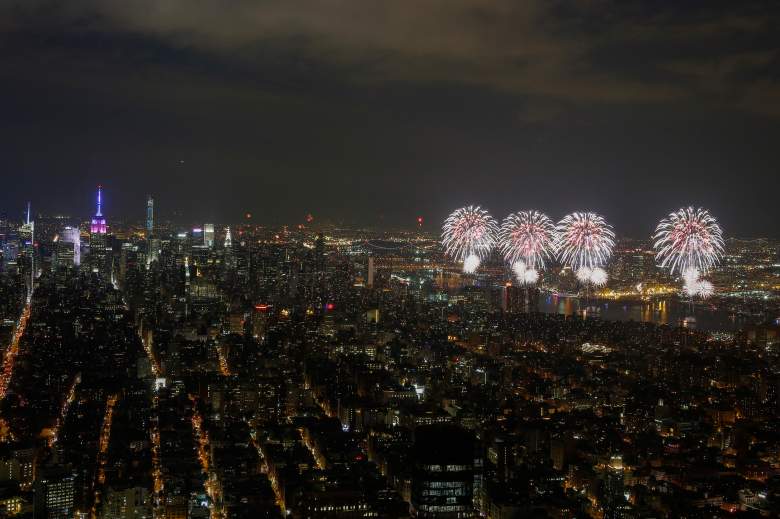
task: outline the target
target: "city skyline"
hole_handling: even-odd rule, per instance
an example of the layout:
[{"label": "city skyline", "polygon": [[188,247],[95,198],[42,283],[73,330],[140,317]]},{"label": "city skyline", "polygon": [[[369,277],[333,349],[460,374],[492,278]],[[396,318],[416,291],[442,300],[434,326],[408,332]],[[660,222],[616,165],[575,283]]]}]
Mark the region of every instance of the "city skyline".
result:
[{"label": "city skyline", "polygon": [[750,519],[780,517],[780,110],[780,3],[763,0],[336,0],[0,0],[0,519]]},{"label": "city skyline", "polygon": [[[198,225],[210,221],[226,225],[255,225],[272,227],[299,226],[317,228],[329,228],[342,226],[346,228],[363,228],[376,231],[419,230],[428,235],[441,235],[441,225],[446,219],[431,222],[426,216],[418,215],[410,220],[392,225],[385,223],[366,224],[358,221],[346,219],[338,221],[325,219],[321,221],[310,213],[299,216],[298,221],[262,220],[249,211],[241,213],[233,220],[216,220],[197,215],[185,215],[175,209],[171,210],[161,218],[154,208],[154,196],[147,194],[144,199],[144,212],[142,216],[134,215],[113,215],[115,219],[123,224],[137,224],[149,231],[154,222],[162,222],[166,225],[172,225],[184,228],[190,225]],[[56,212],[47,212],[43,210],[32,210],[32,201],[24,203],[21,213],[15,217],[14,213],[0,212],[0,216],[14,220],[34,219],[36,215],[46,218],[58,218],[72,221],[83,220],[86,224],[91,217],[85,215],[86,211],[72,213]],[[616,231],[616,237],[622,239],[652,240],[656,230],[654,226],[644,235],[640,235]],[[774,239],[774,235],[732,235],[728,233],[725,239]],[[94,187],[98,192],[98,216],[103,216],[100,212],[102,205],[102,194],[104,187],[101,183]],[[636,227],[636,223],[626,225],[625,222],[617,222],[616,228]],[[686,207],[697,209],[702,208],[690,205]],[[667,217],[675,211],[662,216]]]}]

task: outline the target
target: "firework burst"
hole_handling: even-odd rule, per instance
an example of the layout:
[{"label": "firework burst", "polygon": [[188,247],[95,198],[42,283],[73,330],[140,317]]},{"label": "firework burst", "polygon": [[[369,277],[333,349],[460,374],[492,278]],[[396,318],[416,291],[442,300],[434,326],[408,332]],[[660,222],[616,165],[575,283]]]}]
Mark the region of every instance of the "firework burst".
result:
[{"label": "firework burst", "polygon": [[519,283],[525,285],[532,285],[536,283],[540,276],[539,271],[533,268],[529,268],[522,260],[518,260],[512,265],[512,269]]},{"label": "firework burst", "polygon": [[706,273],[718,264],[724,252],[724,243],[722,235],[722,230],[717,221],[706,209],[687,207],[672,213],[659,223],[653,236],[656,253],[656,258],[661,268],[668,268],[671,274],[679,272],[684,274],[692,268],[698,272]]},{"label": "firework burst", "polygon": [[556,235],[556,230],[555,226],[548,216],[535,210],[512,213],[503,220],[499,233],[499,248],[508,264],[515,265],[518,261],[522,261],[526,269],[543,270],[547,261],[554,257],[554,247]]},{"label": "firework burst", "polygon": [[593,273],[593,269],[586,267],[580,267],[575,273],[577,280],[582,283],[587,283],[590,279]]},{"label": "firework burst", "polygon": [[498,232],[498,225],[488,212],[477,206],[468,206],[455,211],[445,220],[442,233],[442,241],[446,254],[456,261],[463,262],[464,273],[474,273],[484,258],[490,253],[491,249],[495,246]]},{"label": "firework burst", "polygon": [[608,275],[606,271],[599,267],[597,267],[592,270],[589,280],[593,285],[597,287],[601,287],[606,285],[608,279]]},{"label": "firework burst", "polygon": [[562,264],[570,267],[576,272],[582,269],[592,270],[605,265],[611,256],[614,245],[615,236],[611,226],[606,222],[602,216],[592,212],[574,212],[564,217],[557,225],[557,237],[555,241],[555,249]]},{"label": "firework burst", "polygon": [[699,280],[695,286],[696,294],[703,299],[707,299],[713,295],[715,291],[712,283],[706,280]]},{"label": "firework burst", "polygon": [[715,294],[714,284],[707,280],[701,279],[701,272],[695,268],[690,267],[684,270],[682,277],[684,282],[683,287],[683,293],[691,298],[698,296],[705,300]]}]

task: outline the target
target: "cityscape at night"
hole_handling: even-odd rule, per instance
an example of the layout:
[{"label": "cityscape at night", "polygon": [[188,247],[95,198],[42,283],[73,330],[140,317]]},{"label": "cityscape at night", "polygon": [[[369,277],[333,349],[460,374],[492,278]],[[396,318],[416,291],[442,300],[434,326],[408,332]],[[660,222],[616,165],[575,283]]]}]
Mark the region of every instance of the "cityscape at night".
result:
[{"label": "cityscape at night", "polygon": [[396,3],[366,0],[325,2],[138,0],[133,2],[0,0],[0,151],[0,519],[249,519],[256,518],[707,519],[780,517],[780,86],[780,4],[750,0],[697,2],[499,0]]}]

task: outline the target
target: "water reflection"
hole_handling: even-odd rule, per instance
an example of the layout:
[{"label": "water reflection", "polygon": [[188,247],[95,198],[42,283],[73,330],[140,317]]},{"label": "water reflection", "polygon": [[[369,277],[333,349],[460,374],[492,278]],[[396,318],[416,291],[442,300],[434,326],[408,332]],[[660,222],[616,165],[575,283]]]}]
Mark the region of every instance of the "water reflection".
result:
[{"label": "water reflection", "polygon": [[[690,303],[672,299],[662,299],[650,301],[614,301],[590,299],[586,300],[577,297],[546,294],[542,296],[539,303],[539,311],[567,315],[581,315],[587,317],[598,317],[605,320],[634,321],[649,322],[659,324],[680,325],[685,318],[691,315]],[[698,328],[711,331],[733,331],[739,328],[743,322],[727,311],[714,308],[708,305],[697,305],[694,311]]]}]

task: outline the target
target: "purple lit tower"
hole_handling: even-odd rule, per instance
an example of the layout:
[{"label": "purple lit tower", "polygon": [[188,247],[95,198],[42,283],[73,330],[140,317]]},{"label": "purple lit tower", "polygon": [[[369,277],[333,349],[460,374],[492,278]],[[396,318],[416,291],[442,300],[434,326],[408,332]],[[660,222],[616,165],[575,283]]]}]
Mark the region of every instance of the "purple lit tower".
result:
[{"label": "purple lit tower", "polygon": [[97,212],[91,220],[90,231],[90,265],[94,273],[104,274],[108,273],[107,251],[107,224],[102,212],[102,186],[99,185],[97,196]]},{"label": "purple lit tower", "polygon": [[102,186],[98,184],[97,201],[97,210],[95,216],[91,219],[90,234],[100,234],[105,235],[107,231],[106,221],[102,214]]}]

